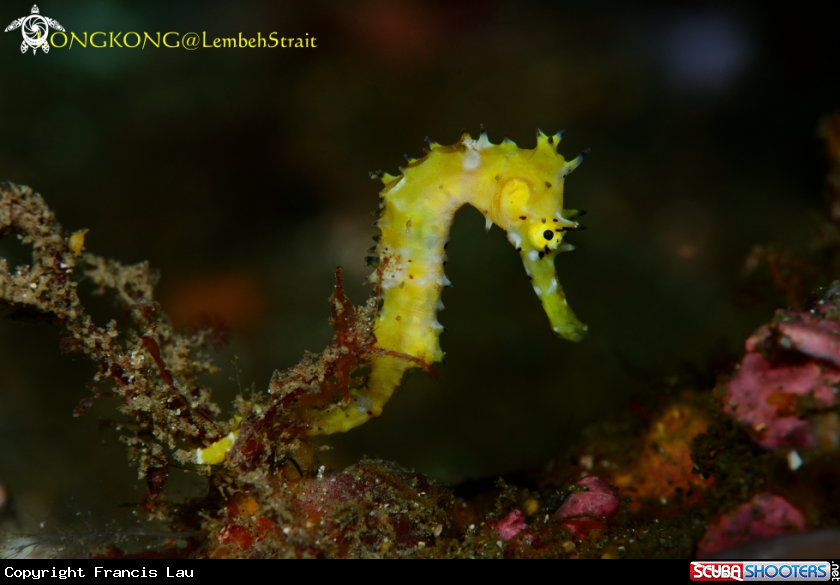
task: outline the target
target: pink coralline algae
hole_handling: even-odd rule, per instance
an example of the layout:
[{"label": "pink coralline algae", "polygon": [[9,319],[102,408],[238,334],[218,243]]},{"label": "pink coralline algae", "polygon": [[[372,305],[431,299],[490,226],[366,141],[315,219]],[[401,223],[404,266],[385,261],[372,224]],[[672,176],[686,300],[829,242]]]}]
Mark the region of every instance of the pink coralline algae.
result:
[{"label": "pink coralline algae", "polygon": [[773,324],[761,326],[746,342],[746,353],[739,368],[726,387],[723,403],[724,411],[749,427],[756,442],[766,449],[789,448],[813,449],[818,442],[813,422],[799,412],[803,401],[808,399],[810,408],[824,409],[836,405],[837,396],[833,385],[840,382],[840,323],[824,316],[834,306],[826,304],[811,312],[793,312],[779,311]]},{"label": "pink coralline algae", "polygon": [[591,476],[577,480],[576,485],[585,489],[571,494],[556,512],[556,517],[562,521],[562,526],[571,531],[574,536],[579,539],[585,538],[590,530],[606,528],[606,520],[614,516],[619,511],[620,501],[617,490],[599,478]]},{"label": "pink coralline algae", "polygon": [[805,519],[802,513],[781,496],[765,493],[755,495],[749,502],[741,504],[710,527],[699,542],[697,552],[698,557],[707,557],[720,551],[739,546],[755,540],[763,540],[791,532],[798,532],[805,529]]},{"label": "pink coralline algae", "polygon": [[496,531],[503,540],[510,540],[516,536],[526,527],[525,516],[523,512],[518,509],[515,509],[499,521],[496,525]]}]

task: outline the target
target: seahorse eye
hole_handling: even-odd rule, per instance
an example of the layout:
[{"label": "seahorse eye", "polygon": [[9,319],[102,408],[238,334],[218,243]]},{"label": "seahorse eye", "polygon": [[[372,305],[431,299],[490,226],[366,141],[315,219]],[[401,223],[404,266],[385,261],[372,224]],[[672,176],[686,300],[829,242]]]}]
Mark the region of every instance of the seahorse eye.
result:
[{"label": "seahorse eye", "polygon": [[549,249],[553,250],[557,248],[562,238],[562,233],[558,230],[555,234],[555,230],[545,229],[545,224],[540,221],[536,221],[530,228],[528,232],[529,239],[531,244],[535,249],[548,251]]}]

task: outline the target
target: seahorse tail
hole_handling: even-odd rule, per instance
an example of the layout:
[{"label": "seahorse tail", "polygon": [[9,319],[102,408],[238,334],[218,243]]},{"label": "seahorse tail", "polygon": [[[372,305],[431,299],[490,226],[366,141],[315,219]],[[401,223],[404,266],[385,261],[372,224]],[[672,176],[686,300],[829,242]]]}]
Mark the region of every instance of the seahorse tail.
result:
[{"label": "seahorse tail", "polygon": [[403,375],[407,370],[417,366],[417,364],[398,357],[386,356],[378,356],[371,359],[370,372],[367,382],[363,387],[350,390],[350,400],[346,406],[333,405],[329,412],[310,410],[305,417],[311,425],[307,435],[324,435],[345,432],[379,416],[384,406],[401,382]]}]

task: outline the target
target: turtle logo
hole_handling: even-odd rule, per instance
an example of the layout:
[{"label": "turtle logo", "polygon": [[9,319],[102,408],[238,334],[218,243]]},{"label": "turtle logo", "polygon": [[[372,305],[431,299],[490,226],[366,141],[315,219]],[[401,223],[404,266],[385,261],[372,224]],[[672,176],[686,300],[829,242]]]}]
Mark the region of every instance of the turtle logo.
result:
[{"label": "turtle logo", "polygon": [[33,5],[30,16],[20,18],[14,21],[6,28],[4,32],[8,32],[16,29],[22,27],[23,42],[21,45],[21,52],[25,54],[30,47],[34,55],[38,48],[42,49],[44,53],[48,53],[50,48],[48,37],[50,27],[58,31],[66,31],[57,21],[40,15],[37,5]]}]

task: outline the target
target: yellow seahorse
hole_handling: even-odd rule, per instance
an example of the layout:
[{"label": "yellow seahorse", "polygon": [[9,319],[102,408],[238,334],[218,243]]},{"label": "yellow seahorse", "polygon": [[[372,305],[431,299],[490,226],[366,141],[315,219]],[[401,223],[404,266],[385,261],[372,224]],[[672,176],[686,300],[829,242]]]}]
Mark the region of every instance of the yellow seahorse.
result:
[{"label": "yellow seahorse", "polygon": [[[588,331],[569,308],[555,271],[554,256],[574,248],[562,242],[566,231],[583,228],[576,220],[583,212],[563,209],[564,179],[581,164],[589,150],[568,162],[555,150],[564,133],[549,136],[538,130],[536,149],[522,149],[508,139],[497,145],[490,142],[483,128],[477,141],[464,131],[459,142],[447,147],[430,141],[425,157],[410,161],[398,177],[380,172],[371,174],[385,184],[380,199],[380,215],[377,226],[382,233],[367,262],[377,267],[370,279],[380,292],[381,305],[375,323],[376,346],[369,356],[369,377],[361,387],[351,388],[345,404],[326,408],[302,407],[301,414],[308,436],[344,432],[379,416],[407,370],[431,365],[444,359],[438,338],[443,329],[435,315],[442,309],[441,290],[450,284],[443,271],[450,228],[457,209],[469,203],[485,215],[487,230],[494,224],[506,231],[508,239],[523,259],[524,267],[558,337],[578,342]],[[238,435],[238,427],[231,435],[204,449],[195,450],[198,463],[221,463]]]},{"label": "yellow seahorse", "polygon": [[583,227],[574,219],[581,214],[575,210],[563,210],[564,179],[582,163],[588,151],[568,162],[555,150],[564,133],[549,136],[538,130],[535,149],[522,149],[508,139],[497,145],[490,142],[483,128],[477,141],[465,132],[458,143],[447,147],[430,141],[425,157],[410,161],[398,177],[376,172],[385,186],[380,196],[379,240],[368,262],[379,266],[369,279],[382,290],[382,305],[377,317],[375,333],[379,349],[418,358],[417,362],[392,355],[376,355],[371,359],[369,380],[363,387],[351,390],[348,407],[325,412],[314,410],[307,416],[311,434],[330,434],[349,430],[379,415],[406,372],[422,363],[430,365],[443,359],[438,337],[443,329],[436,316],[442,306],[441,290],[450,284],[443,271],[449,234],[456,210],[469,203],[485,215],[487,230],[494,224],[506,231],[507,236],[521,257],[527,273],[557,335],[578,342],[587,330],[570,309],[555,272],[554,259],[557,254],[574,248],[562,242],[566,231]]}]

